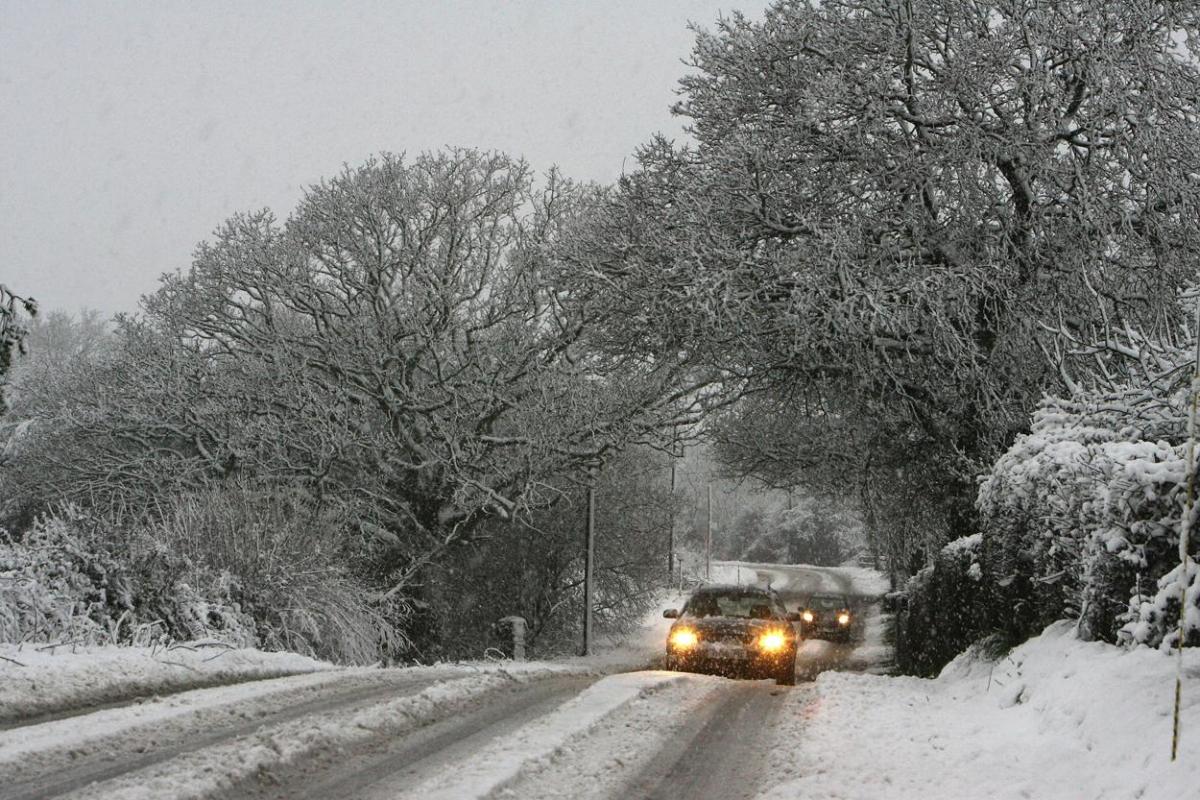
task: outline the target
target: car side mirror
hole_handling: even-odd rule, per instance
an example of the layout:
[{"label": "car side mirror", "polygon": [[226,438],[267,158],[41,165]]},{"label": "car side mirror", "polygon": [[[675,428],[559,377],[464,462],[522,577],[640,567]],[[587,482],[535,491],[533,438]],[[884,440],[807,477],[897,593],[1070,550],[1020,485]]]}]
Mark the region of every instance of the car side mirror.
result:
[{"label": "car side mirror", "polygon": [[663,617],[670,619],[679,618],[679,611],[676,609],[668,609],[663,611]]},{"label": "car side mirror", "polygon": [[802,621],[802,616],[801,612],[797,611],[787,613],[787,619],[792,622],[797,622]]}]

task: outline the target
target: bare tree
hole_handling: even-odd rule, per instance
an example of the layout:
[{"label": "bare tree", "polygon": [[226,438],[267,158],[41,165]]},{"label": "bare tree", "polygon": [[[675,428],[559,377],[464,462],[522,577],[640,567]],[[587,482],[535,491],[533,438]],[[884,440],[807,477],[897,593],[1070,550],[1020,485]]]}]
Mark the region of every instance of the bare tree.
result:
[{"label": "bare tree", "polygon": [[[684,79],[678,112],[689,119],[696,146],[681,149],[656,140],[641,152],[641,170],[625,178],[584,271],[625,315],[626,340],[666,353],[678,348],[747,376],[750,388],[775,393],[789,420],[808,419],[807,432],[828,442],[798,449],[794,480],[808,480],[807,453],[850,450],[858,473],[872,460],[919,462],[927,487],[952,485],[943,525],[961,526],[974,492],[974,477],[1026,424],[1040,394],[1102,379],[1095,343],[1119,343],[1125,329],[1167,340],[1180,328],[1179,290],[1194,279],[1200,232],[1192,222],[1200,204],[1200,139],[1196,110],[1200,79],[1189,48],[1198,33],[1196,3],[980,2],[973,0],[796,0],[775,3],[758,23],[736,14],[696,40],[694,74]],[[838,442],[847,420],[863,434]]]},{"label": "bare tree", "polygon": [[42,438],[22,448],[26,467],[9,473],[27,494],[48,491],[112,505],[163,497],[206,481],[245,475],[353,504],[363,535],[379,547],[382,568],[397,588],[489,517],[512,518],[555,501],[565,480],[578,480],[619,448],[697,419],[706,401],[706,380],[678,358],[641,359],[591,346],[604,335],[586,294],[555,278],[558,240],[595,204],[598,192],[551,175],[537,181],[525,164],[500,155],[455,151],[411,159],[385,155],[312,188],[296,211],[281,225],[267,212],[235,216],[198,250],[191,270],[166,277],[160,290],[144,300],[145,316],[119,320],[116,352],[78,374],[74,392],[54,392],[37,406]]}]

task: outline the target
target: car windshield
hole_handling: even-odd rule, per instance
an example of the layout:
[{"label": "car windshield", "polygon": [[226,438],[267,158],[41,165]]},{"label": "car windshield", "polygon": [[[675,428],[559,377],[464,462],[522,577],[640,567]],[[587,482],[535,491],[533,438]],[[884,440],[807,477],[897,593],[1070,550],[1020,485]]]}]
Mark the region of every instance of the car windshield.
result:
[{"label": "car windshield", "polygon": [[719,593],[709,592],[693,596],[689,601],[684,613],[693,617],[715,617],[762,618],[770,616],[771,603],[770,598],[760,593]]},{"label": "car windshield", "polygon": [[844,608],[845,606],[844,598],[833,596],[812,596],[809,601],[808,607],[813,609],[824,610],[832,610]]}]

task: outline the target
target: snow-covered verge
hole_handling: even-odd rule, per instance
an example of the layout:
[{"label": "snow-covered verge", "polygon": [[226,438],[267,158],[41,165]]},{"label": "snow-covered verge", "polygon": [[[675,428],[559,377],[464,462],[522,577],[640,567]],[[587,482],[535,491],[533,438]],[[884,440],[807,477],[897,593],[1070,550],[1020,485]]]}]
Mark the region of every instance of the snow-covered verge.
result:
[{"label": "snow-covered verge", "polygon": [[[20,645],[0,643],[0,724],[127,700],[253,680],[340,669],[335,665],[293,653],[231,647],[218,641],[179,643],[166,647],[59,645],[28,643]],[[666,592],[633,634],[620,640],[599,641],[593,656],[557,659],[557,666],[576,671],[603,673],[643,669],[655,665],[660,659],[671,620],[662,618],[662,609],[681,606],[687,596]],[[458,665],[468,670],[509,668],[515,670],[538,669],[550,663],[468,662]]]},{"label": "snow-covered verge", "polygon": [[936,680],[826,671],[816,680],[815,695],[790,694],[773,750],[771,774],[782,779],[760,796],[774,800],[837,798],[841,800],[1040,798],[1046,800],[1141,798],[1145,800],[1191,797],[1200,783],[1200,652],[1186,651],[1182,737],[1179,761],[1169,763],[1176,659],[1145,647],[1131,650],[1077,639],[1073,625],[1059,622],[994,663],[965,654],[947,666]]},{"label": "snow-covered verge", "polygon": [[138,697],[230,683],[335,669],[334,665],[293,653],[231,648],[216,642],[180,643],[168,647],[37,645],[0,644],[0,723]]}]

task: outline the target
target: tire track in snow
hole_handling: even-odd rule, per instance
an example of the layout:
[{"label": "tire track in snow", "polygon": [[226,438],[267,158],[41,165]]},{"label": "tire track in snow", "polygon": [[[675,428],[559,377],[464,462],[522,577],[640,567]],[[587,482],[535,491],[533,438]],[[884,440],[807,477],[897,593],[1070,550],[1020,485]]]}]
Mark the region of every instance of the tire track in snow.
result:
[{"label": "tire track in snow", "polygon": [[520,778],[523,772],[549,760],[585,737],[600,724],[639,699],[664,688],[689,679],[680,673],[654,672],[635,672],[608,677],[598,682],[578,696],[551,712],[476,753],[468,761],[456,764],[396,797],[424,800],[469,800],[489,797]]},{"label": "tire track in snow", "polygon": [[723,800],[748,800],[755,797],[762,782],[775,720],[786,697],[806,689],[781,689],[762,681],[737,685],[726,693],[707,716],[697,721],[684,735],[671,739],[635,780],[631,791],[612,796],[645,798],[649,800],[693,800],[706,797],[719,797]]},{"label": "tire track in snow", "polygon": [[512,800],[605,800],[614,797],[643,799],[648,788],[636,779],[664,749],[686,747],[698,729],[709,722],[725,703],[720,699],[738,687],[737,683],[719,677],[688,675],[685,679],[635,700],[588,731],[567,742],[550,758],[527,764],[518,778],[490,797]]},{"label": "tire track in snow", "polygon": [[[330,685],[330,676],[320,675],[316,686],[288,687],[264,698],[245,698],[258,701],[245,710],[237,703],[213,707],[179,708],[175,715],[168,703],[166,721],[149,706],[146,722],[111,732],[108,723],[118,724],[126,707],[96,712],[93,719],[76,717],[7,732],[0,746],[0,757],[17,762],[0,765],[0,779],[4,780],[6,800],[30,800],[53,797],[165,762],[178,756],[259,730],[263,727],[374,702],[401,693],[415,693],[446,677],[442,675],[388,675],[377,673],[367,686],[352,680]],[[39,738],[51,744],[44,749],[36,749]],[[216,690],[199,690],[206,694]]]},{"label": "tire track in snow", "polygon": [[558,665],[530,664],[508,670],[452,670],[455,678],[438,681],[415,693],[366,701],[353,708],[308,714],[204,747],[72,793],[71,797],[111,800],[141,800],[214,798],[239,785],[245,785],[252,777],[320,754],[353,753],[385,737],[405,737],[429,724],[470,710],[489,694],[516,685],[533,683],[551,678],[595,674],[591,670],[566,668]]},{"label": "tire track in snow", "polygon": [[549,713],[596,681],[595,677],[549,678],[534,684],[497,692],[482,699],[477,707],[430,724],[398,739],[385,737],[349,753],[334,751],[319,754],[295,764],[265,771],[216,796],[213,800],[328,800],[332,798],[354,798],[358,800],[389,800],[396,795],[397,787],[409,786],[430,779],[440,771],[467,762],[491,743]]}]

